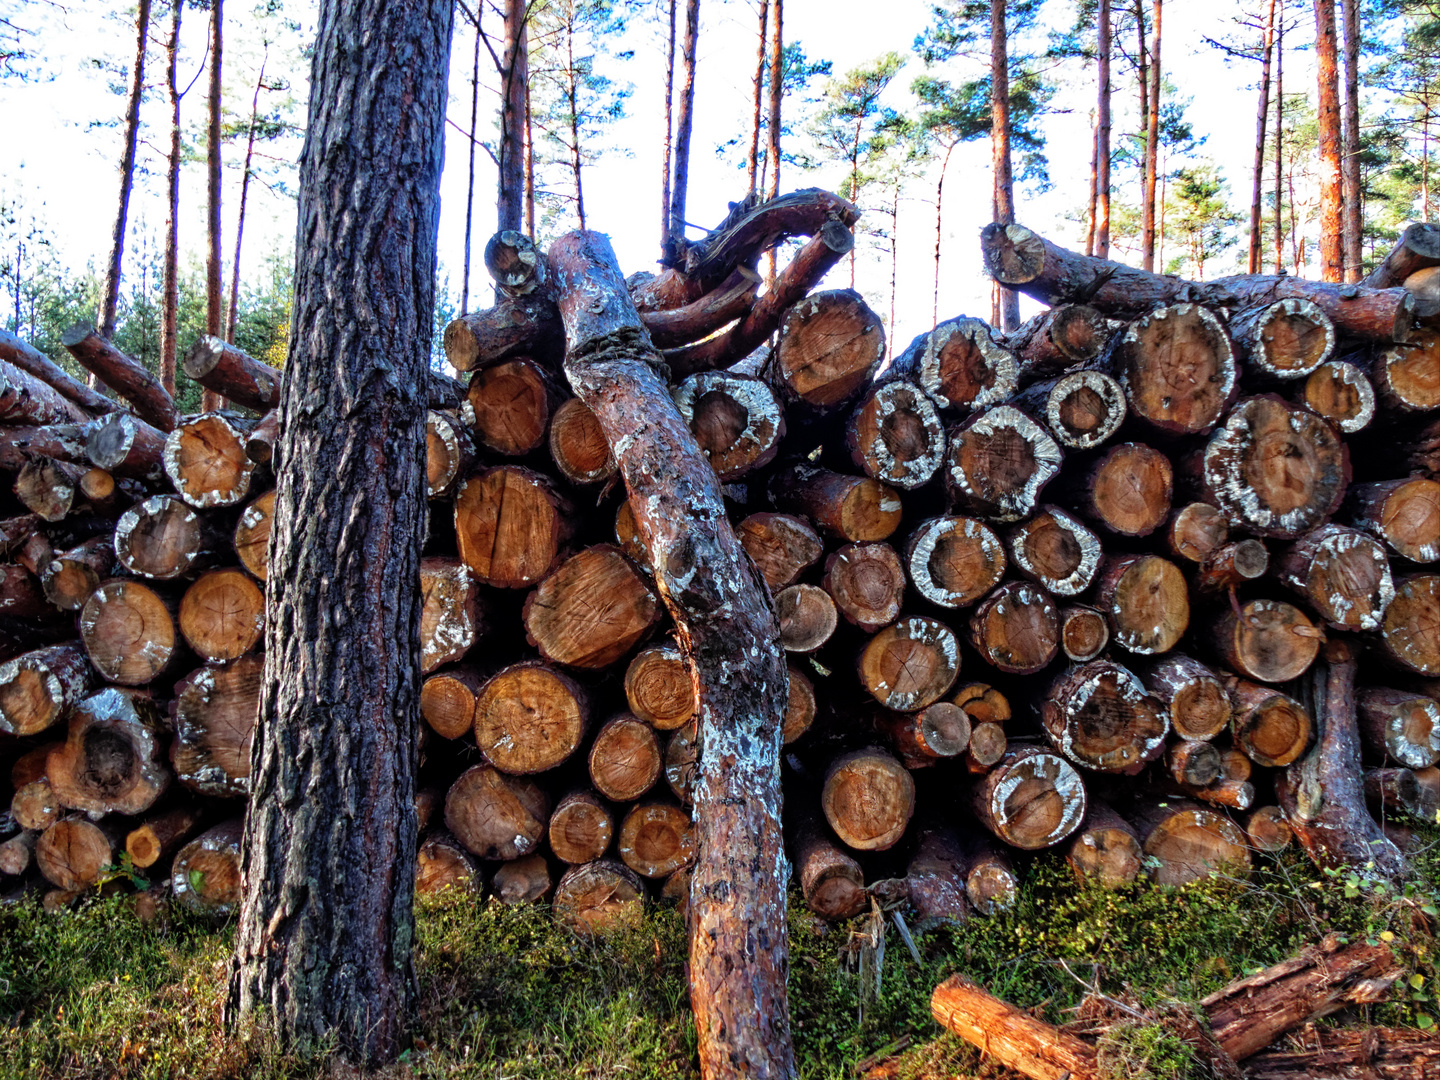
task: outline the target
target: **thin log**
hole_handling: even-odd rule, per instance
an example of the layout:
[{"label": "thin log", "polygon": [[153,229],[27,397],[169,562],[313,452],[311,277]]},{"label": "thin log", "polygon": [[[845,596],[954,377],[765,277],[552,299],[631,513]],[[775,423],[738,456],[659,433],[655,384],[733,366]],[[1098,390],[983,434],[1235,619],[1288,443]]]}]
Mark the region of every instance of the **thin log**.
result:
[{"label": "thin log", "polygon": [[152,375],[138,362],[120,351],[87,324],[77,323],[63,333],[60,341],[78,362],[129,403],[138,418],[165,433],[172,431],[181,420],[172,399],[156,377]]},{"label": "thin log", "polygon": [[206,335],[199,338],[184,356],[181,366],[184,373],[206,389],[242,407],[263,413],[279,406],[282,376],[280,371],[250,356],[235,346],[216,336]]},{"label": "thin log", "polygon": [[41,380],[89,415],[98,416],[117,411],[121,406],[70,375],[41,352],[9,331],[0,330],[0,359],[24,372]]}]

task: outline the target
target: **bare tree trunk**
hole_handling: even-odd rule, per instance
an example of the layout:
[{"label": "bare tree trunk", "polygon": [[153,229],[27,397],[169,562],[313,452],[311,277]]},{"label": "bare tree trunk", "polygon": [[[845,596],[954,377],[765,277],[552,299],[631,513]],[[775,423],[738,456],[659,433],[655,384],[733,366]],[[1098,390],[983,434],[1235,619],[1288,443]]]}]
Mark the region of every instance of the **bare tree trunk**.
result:
[{"label": "bare tree trunk", "polygon": [[1259,274],[1261,266],[1261,234],[1262,230],[1261,213],[1264,158],[1269,105],[1270,76],[1275,37],[1276,0],[1270,0],[1263,49],[1262,70],[1260,84],[1253,176],[1249,242],[1248,273]]},{"label": "bare tree trunk", "polygon": [[1343,213],[1345,282],[1359,282],[1363,276],[1361,260],[1362,254],[1363,214],[1359,148],[1360,123],[1358,95],[1358,67],[1360,47],[1360,30],[1356,0],[1340,0],[1344,35],[1344,92],[1342,126],[1342,155]]},{"label": "bare tree trunk", "polygon": [[1085,254],[1093,257],[1096,228],[1098,184],[1098,123],[1092,123],[1092,149],[1086,219]]},{"label": "bare tree trunk", "polygon": [[1322,280],[1336,282],[1344,280],[1342,202],[1340,110],[1338,89],[1337,48],[1334,0],[1314,0],[1319,103],[1318,118],[1320,168],[1320,244]]},{"label": "bare tree trunk", "polygon": [[[120,191],[110,256],[106,272],[98,321],[101,336],[110,339],[115,331],[129,202],[132,185],[139,125],[139,112],[142,94],[151,5],[150,0],[140,0],[136,18],[137,36],[136,56],[133,68],[124,131],[124,145],[120,170]],[[97,385],[92,374],[90,382],[92,388]]]},{"label": "bare tree trunk", "polygon": [[683,79],[679,112],[677,119],[675,143],[674,178],[671,192],[669,237],[673,246],[684,239],[690,146],[693,123],[696,57],[699,25],[699,0],[687,0],[685,33],[682,46],[682,61]]},{"label": "bare tree trunk", "polygon": [[667,45],[665,87],[665,129],[662,158],[661,237],[661,248],[663,253],[668,253],[670,236],[670,212],[671,178],[674,127],[673,118],[673,95],[677,13],[677,0],[669,0],[668,40]]},{"label": "bare tree trunk", "polygon": [[[780,189],[782,114],[784,75],[783,34],[783,0],[771,0],[773,11],[769,74],[770,84],[769,115],[767,125],[767,158],[769,170],[769,185],[766,197],[772,199],[778,197]],[[777,252],[773,245],[768,252],[767,281],[773,283],[777,272]]]},{"label": "bare tree trunk", "polygon": [[181,94],[178,88],[177,73],[179,37],[184,0],[171,0],[171,36],[168,44],[167,89],[171,110],[170,146],[168,160],[167,218],[163,278],[163,290],[160,337],[159,379],[166,392],[173,398],[176,390],[177,328],[179,294],[178,273],[178,217],[180,170],[182,146],[180,119]]},{"label": "bare tree trunk", "polygon": [[935,246],[934,259],[934,285],[932,303],[932,321],[938,325],[938,302],[940,286],[941,253],[942,243],[942,220],[943,190],[948,163],[957,143],[953,142],[947,147],[937,185]]},{"label": "bare tree trunk", "polygon": [[535,178],[532,111],[530,87],[528,78],[525,85],[525,228],[526,235],[533,238],[536,234],[535,213]]},{"label": "bare tree trunk", "polygon": [[[211,64],[208,96],[207,195],[206,325],[208,334],[219,337],[223,332],[223,299],[221,239],[221,196],[222,174],[221,143],[221,112],[223,21],[223,0],[212,0],[211,15]],[[202,396],[202,412],[221,408],[222,397],[206,389]]]},{"label": "bare tree trunk", "polygon": [[901,179],[897,175],[892,199],[891,214],[892,218],[890,300],[889,321],[887,325],[887,358],[893,354],[895,326],[898,270],[898,207],[900,195]]},{"label": "bare tree trunk", "polygon": [[1154,270],[1156,247],[1156,198],[1158,177],[1159,121],[1161,85],[1161,38],[1162,0],[1153,0],[1153,22],[1149,55],[1149,92],[1146,143],[1145,148],[1145,173],[1142,215],[1142,267],[1147,270]]},{"label": "bare tree trunk", "polygon": [[505,0],[501,82],[501,118],[498,151],[497,231],[522,229],[524,192],[524,152],[522,132],[528,71],[527,0]]},{"label": "bare tree trunk", "polygon": [[[477,21],[475,28],[475,37],[472,72],[472,96],[469,135],[466,216],[460,314],[468,314],[468,297],[470,282],[471,255],[473,228],[475,168],[475,149],[478,121],[478,85],[481,45],[481,31]],[[478,7],[475,18],[479,18]]]},{"label": "bare tree trunk", "polygon": [[759,15],[758,41],[755,72],[753,78],[753,111],[751,137],[747,160],[748,191],[753,194],[763,187],[763,176],[760,169],[759,147],[764,96],[763,87],[766,58],[769,0],[758,0]]},{"label": "bare tree trunk", "polygon": [[569,117],[571,140],[571,165],[575,190],[576,210],[580,230],[585,230],[586,222],[583,199],[582,165],[581,142],[578,121],[578,84],[579,74],[573,52],[574,30],[573,24],[567,29],[567,81],[569,105]]},{"label": "bare tree trunk", "polygon": [[247,203],[258,117],[258,96],[264,84],[265,63],[268,58],[268,49],[262,62],[252,100],[252,112],[248,132],[237,221],[237,230],[233,261],[229,305],[227,315],[227,325],[226,340],[233,344],[237,324],[241,253]]},{"label": "bare tree trunk", "polygon": [[1111,145],[1111,57],[1112,48],[1111,0],[1099,0],[1098,21],[1098,82],[1097,129],[1097,200],[1095,254],[1102,258],[1108,258],[1110,245],[1110,167]]},{"label": "bare tree trunk", "polygon": [[1284,0],[1277,0],[1276,47],[1275,57],[1276,99],[1275,147],[1274,232],[1274,273],[1279,274],[1283,272],[1284,260],[1283,194],[1283,147],[1284,139],[1283,118],[1284,114],[1283,89],[1284,15]]},{"label": "bare tree trunk", "polygon": [[[1007,224],[1014,222],[1014,196],[1011,164],[1007,35],[1004,0],[991,0],[990,11],[991,34],[992,116],[992,168],[994,176],[994,221]],[[1020,324],[1018,294],[1012,290],[1002,289],[999,296],[1002,329],[1009,331],[1017,329]]]},{"label": "bare tree trunk", "polygon": [[[259,718],[251,754],[253,799],[247,812],[242,858],[243,892],[226,1015],[233,1024],[250,1015],[274,1032],[281,1049],[312,1053],[333,1043],[348,1061],[365,1069],[391,1061],[405,1048],[416,1001],[412,956],[417,824],[415,794],[420,684],[420,548],[425,526],[425,383],[434,300],[440,176],[453,4],[448,0],[400,5],[380,0],[323,0],[319,14],[307,139],[301,159],[292,348],[282,394],[277,497],[269,548],[271,594]],[[380,273],[374,251],[387,253]]]}]

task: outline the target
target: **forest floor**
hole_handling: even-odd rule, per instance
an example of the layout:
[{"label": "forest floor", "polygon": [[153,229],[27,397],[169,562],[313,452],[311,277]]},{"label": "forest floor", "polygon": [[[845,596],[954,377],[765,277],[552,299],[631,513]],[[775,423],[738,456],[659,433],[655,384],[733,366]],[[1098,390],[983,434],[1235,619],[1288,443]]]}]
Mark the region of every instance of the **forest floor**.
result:
[{"label": "forest floor", "polygon": [[[1284,958],[1328,932],[1392,943],[1411,972],[1388,1001],[1339,1021],[1431,1028],[1440,1016],[1434,993],[1440,981],[1440,828],[1427,828],[1416,881],[1399,892],[1350,875],[1320,873],[1297,851],[1261,862],[1248,882],[1213,880],[1177,889],[1139,885],[1116,892],[1077,888],[1058,854],[1043,853],[1028,865],[1018,907],[1010,914],[914,933],[918,964],[891,920],[880,937],[865,916],[846,926],[826,927],[792,898],[791,1007],[801,1074],[807,1080],[853,1080],[882,1060],[893,1080],[1000,1075],[960,1040],[941,1034],[929,1015],[929,993],[947,975],[963,970],[1001,996],[1063,1023],[1091,984],[1150,1003],[1197,1000],[1230,980]],[[551,920],[548,908],[454,899],[425,902],[419,910],[416,962],[421,1007],[416,1042],[399,1065],[378,1074],[388,1078],[468,1077],[513,1080],[612,1078],[667,1080],[698,1075],[686,988],[683,921],[673,909],[654,909],[639,926],[595,940],[580,939]],[[0,1077],[33,1080],[129,1077],[255,1078],[349,1076],[331,1061],[289,1059],[252,1032],[226,1039],[220,1019],[233,928],[203,925],[175,915],[146,927],[135,918],[128,897],[97,898],[61,915],[46,914],[33,901],[0,908]],[[1151,1076],[1180,1077],[1174,1064],[1157,1064]]]}]

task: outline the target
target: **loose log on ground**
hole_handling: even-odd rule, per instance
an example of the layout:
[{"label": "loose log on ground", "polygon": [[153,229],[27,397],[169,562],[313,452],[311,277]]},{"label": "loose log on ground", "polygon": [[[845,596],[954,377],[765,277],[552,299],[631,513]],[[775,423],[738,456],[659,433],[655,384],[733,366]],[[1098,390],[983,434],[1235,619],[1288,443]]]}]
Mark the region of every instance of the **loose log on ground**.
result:
[{"label": "loose log on ground", "polygon": [[984,826],[1006,843],[1028,851],[1055,845],[1079,827],[1086,813],[1086,792],[1079,773],[1059,755],[1028,743],[1010,746],[1002,758],[976,785],[972,793],[972,806],[977,817]]},{"label": "loose log on ground", "polygon": [[561,764],[577,750],[588,725],[589,707],[584,691],[571,678],[542,663],[531,661],[506,667],[487,681],[475,699],[474,726],[476,742],[487,761],[505,773],[517,775],[539,773]]},{"label": "loose log on ground", "polygon": [[447,557],[427,557],[420,561],[420,585],[422,604],[420,630],[422,674],[427,674],[444,665],[459,660],[475,643],[483,631],[482,614],[478,587],[467,565],[459,560]]},{"label": "loose log on ground", "polygon": [[96,332],[94,328],[83,323],[76,323],[61,335],[61,342],[79,363],[128,402],[140,419],[166,433],[173,431],[181,419],[170,396],[156,377],[137,361],[123,353]]},{"label": "loose log on ground", "polygon": [[1396,582],[1396,597],[1387,608],[1381,626],[1381,645],[1385,655],[1401,667],[1422,675],[1440,676],[1440,575],[1414,575]]},{"label": "loose log on ground", "polygon": [[[645,794],[656,784],[665,765],[659,741],[654,730],[649,725],[629,714],[622,714],[607,721],[596,734],[588,759],[589,773],[595,788],[614,802],[630,802]],[[685,732],[689,725],[678,730]]]},{"label": "loose log on ground", "polygon": [[430,835],[421,843],[417,852],[415,891],[417,895],[434,895],[446,890],[453,890],[475,896],[481,891],[482,879],[479,867],[472,855],[449,833],[441,831]]},{"label": "loose log on ground", "polygon": [[524,356],[478,370],[471,378],[466,399],[473,413],[474,437],[481,447],[506,456],[520,456],[530,453],[544,444],[553,414],[561,399],[561,394],[551,375],[535,361]]},{"label": "loose log on ground", "polygon": [[97,671],[107,680],[135,687],[150,682],[166,669],[177,654],[179,641],[171,605],[159,593],[135,580],[112,579],[98,586],[81,610],[79,624],[83,644]]},{"label": "loose log on ground", "polygon": [[1398,555],[1418,563],[1428,563],[1440,560],[1440,482],[1421,477],[1377,483],[1358,484],[1349,490],[1351,518],[1355,525],[1379,537]]},{"label": "loose log on ground", "polygon": [[1253,600],[1244,604],[1223,610],[1212,623],[1211,638],[1217,653],[1227,667],[1250,679],[1261,682],[1280,683],[1297,678],[1307,670],[1318,655],[1325,633],[1300,609],[1283,601]]},{"label": "loose log on ground", "polygon": [[1019,377],[1019,364],[1015,354],[997,341],[991,328],[980,319],[961,317],[942,322],[932,330],[918,336],[891,364],[885,376],[904,378],[919,386],[942,407],[962,413],[983,410],[1003,402],[1015,392]]},{"label": "loose log on ground", "polygon": [[1096,1050],[1091,1044],[989,994],[978,984],[958,973],[939,985],[931,997],[931,1014],[941,1026],[982,1048],[985,1053],[1007,1067],[1039,1080],[1085,1080],[1098,1075]]},{"label": "loose log on ground", "polygon": [[606,854],[615,835],[614,817],[609,808],[595,791],[584,789],[570,792],[558,802],[548,822],[548,837],[551,850],[561,861],[571,864],[580,864],[598,860]]},{"label": "loose log on ground", "polygon": [[1171,727],[1181,738],[1189,740],[1204,740],[1212,738],[1229,724],[1232,713],[1230,699],[1219,677],[1202,663],[1182,654],[1172,654],[1161,659],[1144,669],[1142,676],[1146,689],[1164,706]]},{"label": "loose log on ground", "polygon": [[939,469],[944,459],[946,440],[943,424],[932,400],[912,383],[898,380],[886,382],[871,390],[858,405],[846,427],[847,444],[854,464],[872,478],[905,490],[913,490],[928,482]]},{"label": "loose log on ground", "polygon": [[1314,724],[1311,714],[1299,701],[1270,687],[1231,677],[1226,682],[1233,711],[1231,726],[1236,745],[1252,762],[1267,767],[1283,767],[1297,760],[1310,745]]},{"label": "loose log on ground", "polygon": [[1125,395],[1118,381],[1106,373],[1094,369],[1081,371],[1033,384],[1013,400],[1016,405],[1040,418],[1063,447],[1080,450],[1090,449],[1101,445],[1117,431],[1127,415]]},{"label": "loose log on ground", "polygon": [[599,860],[571,867],[562,877],[556,888],[553,904],[556,918],[563,924],[581,933],[599,933],[612,929],[638,926],[642,918],[645,893],[640,877],[621,863],[610,860]]},{"label": "loose log on ground", "polygon": [[[1367,748],[1382,760],[1389,760],[1412,769],[1422,769],[1440,762],[1440,705],[1434,699],[1400,690],[1378,687],[1368,687],[1359,691],[1356,698],[1361,736]],[[0,681],[3,681],[5,669],[0,669]]]},{"label": "loose log on ground", "polygon": [[276,493],[272,491],[262,495],[249,505],[241,515],[235,529],[233,540],[235,550],[243,566],[260,581],[265,582],[268,577],[268,555],[270,534],[274,516]]},{"label": "loose log on ground", "polygon": [[902,837],[915,809],[914,781],[901,763],[885,751],[872,747],[842,755],[834,760],[827,770],[820,803],[830,827],[841,841],[854,850],[879,851],[893,847]]},{"label": "loose log on ground", "polygon": [[846,621],[866,632],[874,632],[894,621],[899,616],[906,583],[904,571],[894,549],[884,543],[843,545],[827,558],[822,586]]},{"label": "loose log on ground", "polygon": [[1398,413],[1427,412],[1440,406],[1440,330],[1424,328],[1415,331],[1404,344],[1393,345],[1378,352],[1369,368],[1379,406]]},{"label": "loose log on ground", "polygon": [[803,519],[792,515],[762,512],[748,516],[735,526],[737,538],[760,572],[772,595],[795,583],[803,572],[818,561],[823,553],[823,546],[819,537]]},{"label": "loose log on ground", "polygon": [[175,496],[157,495],[137,504],[120,517],[115,529],[115,549],[118,561],[129,572],[158,580],[169,580],[197,573],[221,558],[230,538],[215,519],[202,515]]},{"label": "loose log on ground", "polygon": [[96,884],[108,868],[117,864],[119,853],[123,851],[124,832],[120,826],[110,821],[93,822],[80,815],[74,815],[55,822],[40,835],[34,849],[35,863],[45,879],[63,890],[80,890]]},{"label": "loose log on ground", "polygon": [[902,504],[896,489],[867,477],[850,476],[805,466],[798,466],[776,473],[769,485],[770,496],[778,510],[804,516],[825,532],[853,543],[873,542],[887,539],[899,525],[902,513]]},{"label": "loose log on ground", "polygon": [[1429,1075],[1440,1068],[1440,1039],[1427,1032],[1409,1029],[1375,1027],[1334,1029],[1310,1026],[1281,1048],[1263,1051],[1246,1060],[1246,1073],[1253,1080],[1302,1080],[1322,1076],[1335,1080],[1409,1080],[1413,1077]]},{"label": "loose log on ground", "polygon": [[1152,448],[1139,443],[1124,443],[1109,448],[1091,466],[1082,478],[1076,504],[1081,514],[1113,534],[1130,537],[1148,536],[1163,525],[1170,515],[1174,484],[1172,467],[1168,458]]},{"label": "loose log on ground", "polygon": [[956,502],[987,520],[1002,523],[1018,521],[1032,513],[1046,484],[1057,474],[1063,453],[1049,433],[1013,406],[1001,405],[969,418],[950,433],[944,474],[948,491]]},{"label": "loose log on ground", "polygon": [[206,389],[242,407],[262,413],[279,406],[282,373],[217,337],[206,335],[198,339],[182,359],[182,371]]},{"label": "loose log on ground", "polygon": [[1101,660],[1068,669],[1053,682],[1039,709],[1043,729],[1056,748],[1077,764],[1099,771],[1134,774],[1163,752],[1168,725],[1159,704],[1147,694],[1141,681],[1124,666]]},{"label": "loose log on ground", "polygon": [[1251,864],[1249,845],[1243,831],[1225,816],[1185,800],[1172,798],[1160,803],[1140,803],[1129,816],[1140,838],[1144,855],[1159,861],[1151,873],[1156,883],[1162,885],[1182,885],[1217,872],[1247,877]]},{"label": "loose log on ground", "polygon": [[1234,313],[1230,319],[1230,332],[1244,354],[1248,372],[1275,379],[1296,379],[1308,376],[1329,358],[1334,349],[1336,337],[1333,323],[1315,303],[1303,299],[1292,298]]},{"label": "loose log on ground", "polygon": [[738,479],[769,464],[776,456],[785,433],[784,413],[774,391],[758,378],[711,371],[698,373],[685,379],[672,391],[675,405],[720,480],[729,481]]},{"label": "loose log on ground", "polygon": [[420,710],[422,718],[436,734],[448,739],[459,739],[474,728],[476,699],[484,681],[478,673],[468,668],[458,666],[437,671],[424,680],[420,696]]},{"label": "loose log on ground", "polygon": [[97,420],[89,429],[84,443],[86,455],[95,466],[109,471],[115,475],[147,480],[157,479],[163,475],[166,433],[127,412],[117,412]]},{"label": "loose log on ground", "polygon": [[1061,374],[1065,369],[1088,363],[1100,355],[1111,336],[1108,320],[1097,310],[1084,304],[1060,304],[1039,313],[1018,329],[1002,338],[1004,345],[1016,354],[1026,379]]},{"label": "loose log on ground", "polygon": [[120,407],[117,403],[92,389],[83,382],[76,380],[37,349],[11,332],[0,330],[0,359],[43,382],[88,414],[98,416],[117,411]]},{"label": "loose log on ground", "polygon": [[910,580],[925,599],[946,608],[957,608],[970,606],[991,591],[1003,578],[1006,566],[1005,550],[994,532],[982,522],[968,517],[946,516],[923,521],[908,540],[905,550],[905,563]]},{"label": "loose log on ground", "polygon": [[862,650],[858,666],[860,682],[881,705],[900,712],[916,711],[938,701],[954,684],[960,665],[958,642],[952,630],[937,620],[922,616],[906,616],[874,635]]},{"label": "loose log on ground", "polygon": [[617,852],[624,863],[643,878],[662,878],[693,864],[696,852],[693,823],[688,812],[671,802],[651,800],[637,805],[628,812],[622,822],[617,837]]},{"label": "loose log on ground", "polygon": [[1325,525],[1300,538],[1280,559],[1276,568],[1278,579],[1301,596],[1315,612],[1331,626],[1343,630],[1373,630],[1380,627],[1385,612],[1395,595],[1387,557],[1384,550],[1377,541],[1357,531],[1334,525]]},{"label": "loose log on ground", "polygon": [[1320,366],[1307,377],[1300,392],[1299,401],[1313,412],[1327,419],[1344,434],[1352,434],[1366,428],[1374,418],[1376,407],[1374,388],[1362,370],[1355,364],[1348,361],[1330,360]]},{"label": "loose log on ground", "polygon": [[1209,310],[1192,302],[1157,308],[1137,318],[1116,340],[1109,361],[1126,394],[1130,413],[1155,429],[1172,434],[1188,435],[1208,431],[1221,419],[1237,392],[1239,371],[1235,348],[1221,320]]},{"label": "loose log on ground", "polygon": [[175,900],[192,913],[219,921],[233,914],[241,899],[241,865],[240,860],[243,823],[239,818],[213,827],[184,846],[176,855],[171,870],[171,887]]},{"label": "loose log on ground", "polygon": [[1066,861],[1082,887],[1093,884],[1109,889],[1133,883],[1141,872],[1144,854],[1137,831],[1107,804],[1091,798],[1082,826],[1072,838],[1066,850]]},{"label": "loose log on ground", "polygon": [[483,859],[510,860],[530,854],[544,838],[550,803],[543,789],[527,778],[507,776],[488,764],[470,767],[451,787],[446,796],[444,818],[446,827],[470,852]]},{"label": "loose log on ground", "polygon": [[1350,477],[1347,449],[1329,424],[1307,410],[1297,408],[1272,395],[1243,400],[1209,439],[1203,458],[1203,483],[1208,496],[1234,524],[1263,537],[1296,538],[1321,524],[1339,505]]},{"label": "loose log on ground", "polygon": [[603,432],[590,409],[579,398],[569,398],[556,409],[550,427],[549,444],[551,457],[560,473],[574,485],[598,484],[609,480],[616,475],[616,464]]},{"label": "loose log on ground", "polygon": [[175,736],[169,757],[178,780],[192,790],[209,796],[236,797],[248,795],[250,788],[251,747],[259,710],[263,655],[249,655],[229,664],[208,664],[177,682],[174,709]]},{"label": "loose log on ground", "polygon": [[1054,507],[1044,507],[1031,518],[1011,531],[1008,538],[1010,551],[1019,572],[1056,596],[1074,596],[1088,588],[1098,569],[1102,551],[1099,539],[1070,515]]},{"label": "loose log on ground", "polygon": [[924,926],[945,922],[960,923],[968,917],[970,910],[965,888],[966,855],[959,838],[953,830],[932,820],[919,828],[915,851],[904,874],[909,903]]},{"label": "loose log on ground", "polygon": [[638,653],[627,668],[624,682],[626,698],[632,713],[659,731],[669,731],[683,726],[694,714],[697,706],[694,682],[690,667],[675,644],[668,642],[646,647]]},{"label": "loose log on ground", "polygon": [[256,465],[245,452],[248,427],[231,414],[213,412],[183,420],[167,437],[163,459],[166,473],[177,492],[189,504],[199,509],[236,505],[249,497]]},{"label": "loose log on ground", "polygon": [[113,571],[115,560],[113,536],[99,536],[54,556],[41,576],[41,583],[47,600],[62,611],[78,611],[101,581]]},{"label": "loose log on ground", "polygon": [[1050,596],[1043,590],[1027,582],[1007,582],[993,592],[974,609],[968,624],[970,644],[993,666],[1009,674],[1033,674],[1049,664],[1058,653],[1060,631],[1058,610]]},{"label": "loose log on ground", "polygon": [[542,475],[516,466],[502,466],[475,473],[462,483],[455,501],[455,529],[459,554],[482,583],[501,588],[528,588],[543,579],[559,562],[573,527],[573,510]]},{"label": "loose log on ground", "polygon": [[0,665],[0,732],[21,736],[33,735],[52,726],[87,695],[94,683],[94,677],[87,657],[79,641],[31,651]]},{"label": "loose log on ground", "polygon": [[426,436],[426,493],[429,498],[451,497],[462,480],[468,476],[474,461],[475,448],[470,433],[454,415],[431,409],[427,415]]},{"label": "loose log on ground", "polygon": [[1105,559],[1096,588],[1096,606],[1104,611],[1109,622],[1114,643],[1131,652],[1142,655],[1155,655],[1167,652],[1177,644],[1189,625],[1190,612],[1187,582],[1178,567],[1160,556],[1130,555]]},{"label": "loose log on ground", "polygon": [[1059,613],[1060,629],[1059,633],[1061,650],[1069,660],[1079,664],[1094,659],[1108,647],[1110,633],[1108,623],[1103,613],[1094,608],[1081,605],[1063,607]]},{"label": "loose log on ground", "polygon": [[200,576],[183,594],[178,611],[178,625],[187,643],[202,659],[217,661],[233,660],[252,650],[260,640],[264,630],[265,594],[245,572],[236,568],[211,571]]},{"label": "loose log on ground", "polygon": [[660,603],[651,587],[619,549],[609,545],[595,545],[570,558],[541,582],[525,601],[524,618],[527,637],[546,659],[580,668],[598,669],[618,660],[649,633],[661,617]]},{"label": "loose log on ground", "polygon": [[178,850],[199,828],[205,817],[204,811],[199,806],[179,806],[147,820],[127,834],[125,840],[125,852],[129,855],[131,865],[138,869],[146,869],[157,864]]},{"label": "loose log on ground", "polygon": [[77,704],[69,715],[67,741],[49,752],[45,773],[61,806],[96,815],[110,813],[137,815],[150,808],[169,785],[171,775],[161,756],[162,725],[154,702],[112,687],[105,689]]}]

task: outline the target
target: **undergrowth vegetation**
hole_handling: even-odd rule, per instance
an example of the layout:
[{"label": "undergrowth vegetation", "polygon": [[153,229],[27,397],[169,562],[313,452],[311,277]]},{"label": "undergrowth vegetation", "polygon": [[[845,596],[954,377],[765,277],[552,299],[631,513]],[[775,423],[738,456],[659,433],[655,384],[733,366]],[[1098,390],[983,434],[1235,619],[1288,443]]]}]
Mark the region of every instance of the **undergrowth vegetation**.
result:
[{"label": "undergrowth vegetation", "polygon": [[[892,915],[878,911],[847,926],[826,927],[792,901],[791,1005],[802,1077],[849,1079],[883,1058],[895,1080],[979,1074],[979,1056],[961,1041],[940,1034],[929,1015],[929,994],[944,977],[963,970],[1005,998],[1063,1023],[1091,986],[1149,1004],[1195,1001],[1232,979],[1282,959],[1327,933],[1392,943],[1409,970],[1391,1000],[1350,1019],[1425,1028],[1436,1023],[1436,894],[1440,892],[1440,832],[1431,830],[1416,882],[1400,891],[1352,875],[1319,873],[1298,853],[1263,862],[1248,882],[1214,880],[1174,890],[1142,885],[1114,892],[1077,888],[1058,855],[1042,855],[1029,866],[1016,910],[956,927],[908,928],[913,954]],[[686,999],[684,926],[674,909],[655,909],[640,927],[595,940],[582,939],[553,923],[546,908],[502,906],[458,897],[425,902],[418,913],[420,1010],[415,1046],[385,1077],[621,1078],[664,1080],[695,1075],[695,1037]],[[221,1018],[232,930],[190,922],[177,914],[149,927],[138,922],[124,898],[112,896],[55,916],[31,902],[0,908],[0,1078],[298,1078],[336,1075],[333,1062],[287,1058],[251,1030],[226,1039]],[[1144,1029],[1123,1034],[1127,1060],[1152,1059],[1150,1075],[1165,1075],[1173,1040]]]}]

